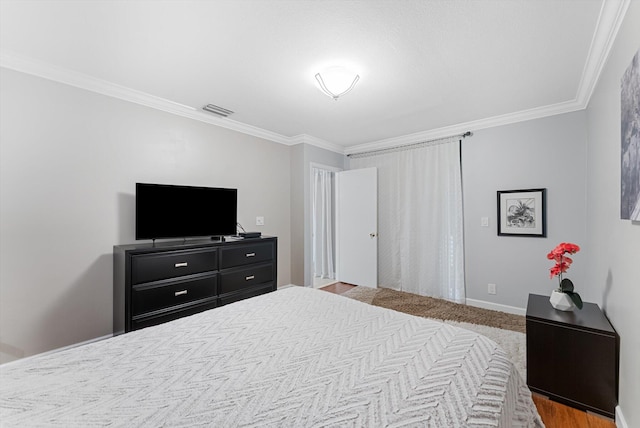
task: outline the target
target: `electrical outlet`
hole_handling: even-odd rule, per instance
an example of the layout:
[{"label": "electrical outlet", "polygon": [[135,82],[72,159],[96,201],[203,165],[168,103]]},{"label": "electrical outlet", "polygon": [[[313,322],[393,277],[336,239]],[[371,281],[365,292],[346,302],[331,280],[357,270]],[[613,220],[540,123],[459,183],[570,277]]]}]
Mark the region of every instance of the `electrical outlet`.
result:
[{"label": "electrical outlet", "polygon": [[259,226],[263,226],[265,224],[264,221],[264,217],[262,216],[257,216],[256,219],[256,225]]},{"label": "electrical outlet", "polygon": [[488,294],[495,295],[497,294],[497,289],[496,284],[488,284]]}]

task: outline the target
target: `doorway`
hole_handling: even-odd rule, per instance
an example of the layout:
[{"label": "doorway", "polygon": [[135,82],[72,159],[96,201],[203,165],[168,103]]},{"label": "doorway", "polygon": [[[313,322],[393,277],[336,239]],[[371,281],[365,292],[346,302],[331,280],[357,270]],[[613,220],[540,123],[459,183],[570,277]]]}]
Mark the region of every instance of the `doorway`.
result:
[{"label": "doorway", "polygon": [[335,174],[341,169],[313,163],[310,165],[311,177],[311,205],[310,209],[311,219],[311,271],[314,288],[320,288],[336,282],[336,225],[335,206]]}]

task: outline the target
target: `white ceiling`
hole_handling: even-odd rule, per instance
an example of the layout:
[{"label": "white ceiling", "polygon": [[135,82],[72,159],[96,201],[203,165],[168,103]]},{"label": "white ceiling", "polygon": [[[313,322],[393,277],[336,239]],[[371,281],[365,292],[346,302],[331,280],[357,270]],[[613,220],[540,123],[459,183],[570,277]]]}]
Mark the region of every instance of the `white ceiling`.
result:
[{"label": "white ceiling", "polygon": [[[0,46],[3,66],[64,81],[75,81],[77,86],[111,88],[110,92],[126,93],[167,110],[172,108],[233,128],[281,142],[306,141],[340,151],[351,152],[415,138],[509,122],[583,108],[590,95],[612,38],[619,24],[623,1],[583,0],[512,0],[278,1],[274,0],[198,1],[1,1],[0,17]],[[353,91],[335,102],[315,88],[314,73],[335,62],[343,62],[359,71],[361,79]],[[228,119],[219,119],[199,110],[209,102],[236,112]]]}]

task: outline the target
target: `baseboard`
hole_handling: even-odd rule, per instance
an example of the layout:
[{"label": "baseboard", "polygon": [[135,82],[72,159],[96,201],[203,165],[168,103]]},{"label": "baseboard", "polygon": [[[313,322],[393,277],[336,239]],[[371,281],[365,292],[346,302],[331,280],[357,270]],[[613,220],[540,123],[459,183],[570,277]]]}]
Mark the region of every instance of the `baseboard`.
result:
[{"label": "baseboard", "polygon": [[80,346],[96,342],[113,337],[113,334],[109,334],[103,336],[91,339],[81,342],[73,344],[41,353],[32,355],[2,364],[2,366],[7,366],[15,363],[20,361],[27,360],[37,357],[44,356],[74,348]]},{"label": "baseboard", "polygon": [[466,298],[466,304],[472,306],[487,309],[499,311],[524,316],[526,313],[526,309],[522,308],[489,302],[480,300]]},{"label": "baseboard", "polygon": [[36,355],[40,355],[39,356],[51,354],[69,349],[99,341],[107,339],[113,337],[113,334],[109,334],[103,336],[91,339],[63,347],[59,348],[39,354]]},{"label": "baseboard", "polygon": [[615,409],[615,423],[617,428],[629,428],[629,426],[626,421],[622,412],[622,408],[618,405]]}]

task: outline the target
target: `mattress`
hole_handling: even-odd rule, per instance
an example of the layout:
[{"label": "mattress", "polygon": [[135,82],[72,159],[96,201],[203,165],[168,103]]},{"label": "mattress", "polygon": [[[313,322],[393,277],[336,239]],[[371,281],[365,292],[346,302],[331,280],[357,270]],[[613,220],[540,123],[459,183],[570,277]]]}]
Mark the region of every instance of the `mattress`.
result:
[{"label": "mattress", "polygon": [[441,427],[543,427],[526,385],[502,349],[487,337],[442,323],[376,307],[330,293],[299,287],[291,287],[167,323],[51,354],[29,358],[0,366],[0,420],[3,426],[99,426],[122,427],[142,426],[291,427],[327,427],[331,426],[368,427],[424,426]]}]

